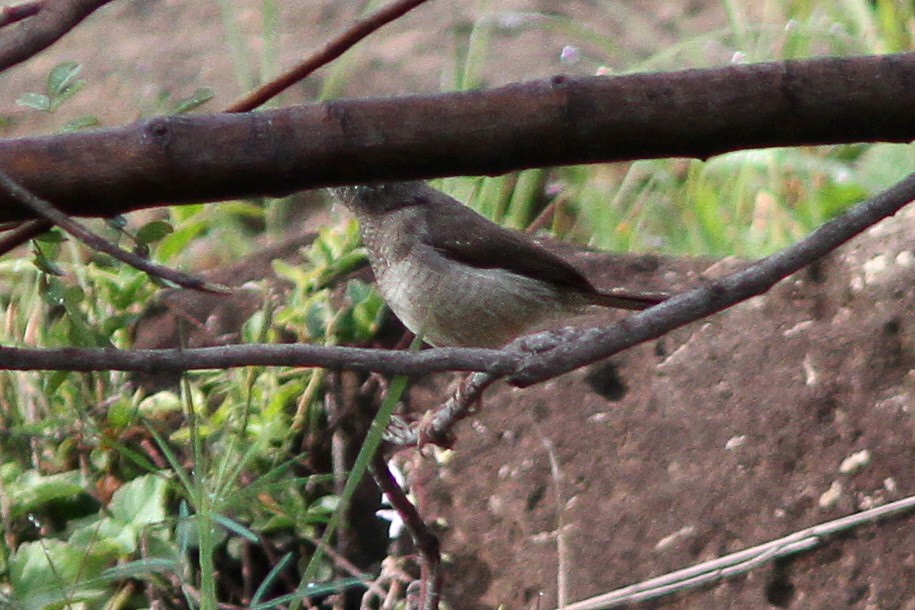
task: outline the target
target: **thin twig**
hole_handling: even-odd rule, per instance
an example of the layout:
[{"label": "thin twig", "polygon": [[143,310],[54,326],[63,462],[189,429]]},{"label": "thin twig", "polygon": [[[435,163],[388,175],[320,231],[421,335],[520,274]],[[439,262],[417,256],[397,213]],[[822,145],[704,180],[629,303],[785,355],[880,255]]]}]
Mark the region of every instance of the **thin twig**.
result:
[{"label": "thin twig", "polygon": [[484,390],[494,383],[497,379],[492,373],[474,373],[464,380],[452,397],[440,406],[429,420],[427,425],[422,427],[418,431],[418,439],[420,443],[433,443],[438,444],[451,438],[451,430],[456,423],[470,415],[474,405],[481,397]]},{"label": "thin twig", "polygon": [[46,2],[45,0],[36,0],[31,2],[24,2],[19,4],[8,6],[4,6],[0,12],[0,28],[36,15],[42,8]]},{"label": "thin twig", "polygon": [[58,40],[96,10],[113,0],[56,0],[52,2],[37,1],[29,4],[9,8],[27,13],[34,9],[38,9],[30,14],[13,20],[21,21],[27,17],[18,27],[5,29],[0,36],[0,72],[37,54]]},{"label": "thin twig", "polygon": [[26,242],[48,231],[54,225],[48,221],[43,219],[36,219],[38,220],[27,221],[12,229],[0,238],[0,256],[4,255]]},{"label": "thin twig", "polygon": [[773,560],[810,549],[822,543],[827,536],[915,509],[915,495],[900,500],[795,532],[791,535],[659,577],[654,578],[566,606],[563,610],[600,610],[617,607],[654,598],[687,588],[694,587],[739,574]]},{"label": "thin twig", "polygon": [[572,569],[571,558],[571,552],[565,532],[563,478],[559,464],[554,443],[544,433],[534,417],[529,414],[532,427],[539,437],[548,457],[554,489],[556,508],[556,518],[557,588],[557,604],[561,610],[565,610],[569,599],[569,575]]},{"label": "thin twig", "polygon": [[210,292],[223,293],[229,292],[228,288],[157,264],[135,254],[126,251],[90,231],[82,225],[55,208],[48,202],[38,197],[17,183],[6,172],[0,171],[0,185],[9,195],[47,221],[58,226],[93,249],[107,254],[118,260],[156,277],[166,280],[185,288]]},{"label": "thin twig", "polygon": [[337,58],[360,41],[384,25],[395,20],[425,2],[427,0],[397,0],[360,19],[355,20],[349,28],[326,43],[319,49],[299,64],[270,82],[249,93],[229,106],[225,111],[232,113],[251,111],[296,83],[302,80],[319,68]]},{"label": "thin twig", "polygon": [[442,581],[441,560],[439,541],[436,535],[431,531],[392,474],[382,454],[378,451],[373,459],[370,470],[374,479],[402,520],[412,539],[420,557],[422,574],[421,579],[422,588],[420,606],[421,610],[437,610],[440,602]]}]

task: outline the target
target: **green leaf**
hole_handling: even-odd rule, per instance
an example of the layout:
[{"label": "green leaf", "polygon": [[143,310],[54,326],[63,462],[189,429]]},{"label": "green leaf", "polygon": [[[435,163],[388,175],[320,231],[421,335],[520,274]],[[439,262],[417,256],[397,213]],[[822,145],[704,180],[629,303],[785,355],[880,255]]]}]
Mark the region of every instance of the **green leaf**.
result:
[{"label": "green leaf", "polygon": [[101,126],[101,122],[96,116],[86,115],[87,116],[82,116],[67,122],[59,130],[60,133],[70,133],[93,127]]},{"label": "green leaf", "polygon": [[254,544],[259,544],[261,541],[257,534],[238,522],[223,515],[215,514],[213,518],[214,523],[220,525],[231,532],[245,539]]},{"label": "green leaf", "polygon": [[54,395],[57,390],[71,375],[70,371],[57,370],[49,373],[43,386],[44,390],[46,396]]},{"label": "green leaf", "polygon": [[154,220],[142,226],[137,232],[135,239],[139,244],[149,244],[157,242],[166,236],[174,232],[173,226],[165,220]]},{"label": "green leaf", "polygon": [[102,573],[102,577],[109,580],[142,579],[152,574],[165,573],[176,573],[181,568],[181,564],[175,559],[158,557],[152,557],[124,563],[106,570]]},{"label": "green leaf", "polygon": [[49,259],[40,251],[35,250],[33,258],[33,264],[43,273],[53,276],[64,276],[64,271],[56,263]]},{"label": "green leaf", "polygon": [[113,517],[125,523],[131,523],[135,525],[145,525],[158,523],[166,519],[165,502],[165,495],[167,487],[167,481],[160,476],[149,474],[137,478],[124,485],[114,493],[108,507]]},{"label": "green leaf", "polygon": [[51,99],[45,95],[31,92],[27,92],[21,96],[16,100],[16,104],[22,106],[45,112],[49,112],[51,107]]},{"label": "green leaf", "polygon": [[50,110],[53,111],[57,110],[65,101],[72,97],[86,86],[86,81],[82,80],[78,80],[73,83],[59,95],[51,98],[51,105]]},{"label": "green leaf", "polygon": [[69,310],[77,308],[85,299],[85,294],[81,287],[77,285],[69,285],[64,292],[63,299],[65,307]]},{"label": "green leaf", "polygon": [[90,580],[99,575],[104,567],[103,558],[84,548],[79,548],[58,540],[46,538],[41,540],[21,544],[10,561],[10,581],[16,602],[15,607],[21,610],[43,610],[47,608],[84,607],[81,603],[97,599],[109,593]]},{"label": "green leaf", "polygon": [[47,93],[49,98],[56,98],[61,96],[78,82],[77,78],[82,69],[82,65],[74,61],[66,61],[58,64],[50,71],[47,81]]},{"label": "green leaf", "polygon": [[173,259],[176,255],[187,247],[191,240],[207,230],[211,224],[207,221],[203,220],[195,220],[184,224],[163,238],[158,245],[157,250],[157,256],[159,260],[168,261]]},{"label": "green leaf", "polygon": [[11,497],[11,515],[15,517],[38,509],[53,501],[72,499],[84,493],[81,474],[77,471],[71,471],[52,475],[44,476],[33,470],[24,472],[10,487]]},{"label": "green leaf", "polygon": [[57,228],[53,228],[34,238],[35,241],[47,244],[54,244],[61,243],[67,240],[67,237]]},{"label": "green leaf", "polygon": [[178,100],[175,105],[172,113],[179,114],[187,113],[199,107],[215,97],[215,91],[206,87],[200,87],[191,96]]}]

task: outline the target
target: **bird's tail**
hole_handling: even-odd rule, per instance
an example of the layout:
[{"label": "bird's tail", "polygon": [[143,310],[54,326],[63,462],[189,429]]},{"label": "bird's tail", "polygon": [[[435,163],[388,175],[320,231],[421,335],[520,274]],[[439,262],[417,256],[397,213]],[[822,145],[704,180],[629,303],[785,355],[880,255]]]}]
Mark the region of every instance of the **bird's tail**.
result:
[{"label": "bird's tail", "polygon": [[594,304],[606,307],[610,307],[629,310],[643,310],[667,300],[671,294],[660,292],[634,292],[623,290],[596,291],[591,295],[591,299]]}]

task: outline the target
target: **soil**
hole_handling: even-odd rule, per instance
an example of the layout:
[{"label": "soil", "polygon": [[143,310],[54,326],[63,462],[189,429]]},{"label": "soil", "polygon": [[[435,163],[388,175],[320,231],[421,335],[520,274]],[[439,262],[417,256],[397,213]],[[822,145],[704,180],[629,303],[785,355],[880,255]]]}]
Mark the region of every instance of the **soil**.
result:
[{"label": "soil", "polygon": [[[446,598],[451,609],[546,608],[557,606],[560,583],[568,603],[755,545],[836,517],[912,494],[915,489],[915,247],[915,211],[910,207],[811,269],[779,284],[772,292],[595,366],[525,390],[503,386],[487,393],[481,413],[459,428],[454,453],[442,465],[428,459],[412,477],[424,516],[439,523],[446,558]],[[238,83],[216,3],[169,0],[129,0],[110,4],[41,56],[4,74],[0,102],[9,135],[51,132],[71,118],[95,113],[105,125],[117,125],[163,109],[162,96],[183,97],[205,84],[219,93],[208,109],[222,108],[246,89]],[[491,85],[567,72],[590,74],[601,64],[622,65],[727,23],[719,2],[628,2],[507,0],[488,4],[499,20],[482,68],[482,81]],[[755,569],[742,576],[648,605],[673,608],[858,608],[915,609],[915,519],[901,516],[825,540],[816,550]],[[440,1],[429,3],[368,40],[346,60],[343,81],[347,94],[374,95],[435,91],[453,80],[460,36],[473,25],[480,2]],[[357,2],[323,1],[282,4],[278,65],[287,66],[357,14]],[[23,91],[40,91],[49,68],[64,59],[84,62],[88,87],[52,117],[13,104]],[[685,287],[740,263],[638,259],[630,281],[659,288]],[[559,60],[567,38],[558,30],[527,29],[522,11],[551,11],[571,24],[613,34],[615,56],[584,46],[575,65]],[[234,16],[252,56],[256,58],[259,2],[236,0]],[[605,271],[621,259],[582,253],[578,261],[599,281],[618,282]],[[412,392],[415,409],[431,405],[444,394],[446,382],[428,379]],[[703,45],[703,62],[727,61],[730,51],[720,44]],[[317,79],[290,92],[280,103],[295,103],[318,91]],[[842,467],[844,460],[860,456],[857,467]]]},{"label": "soil", "polygon": [[[564,578],[569,603],[788,535],[794,531],[912,494],[915,483],[915,422],[915,265],[912,236],[915,214],[911,206],[808,271],[784,281],[767,294],[602,363],[526,390],[503,387],[487,396],[478,418],[460,428],[454,454],[442,467],[427,466],[422,473],[427,515],[443,522],[443,546],[449,554],[447,596],[455,609],[551,608],[557,605],[557,581]],[[857,529],[825,541],[816,550],[754,570],[748,574],[656,604],[666,608],[915,608],[915,518],[909,516]],[[854,468],[854,456],[866,458]]]}]

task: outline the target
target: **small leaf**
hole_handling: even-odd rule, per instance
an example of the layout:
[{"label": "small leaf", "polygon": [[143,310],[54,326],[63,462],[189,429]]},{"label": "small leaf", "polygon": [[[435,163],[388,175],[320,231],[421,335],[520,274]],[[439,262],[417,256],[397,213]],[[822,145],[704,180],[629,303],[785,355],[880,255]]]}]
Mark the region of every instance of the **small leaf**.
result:
[{"label": "small leaf", "polygon": [[31,92],[27,92],[18,99],[16,100],[16,104],[22,106],[45,112],[49,112],[51,107],[51,101],[49,97],[45,95]]},{"label": "small leaf", "polygon": [[124,229],[127,225],[127,218],[123,215],[119,214],[105,219],[105,223],[114,229],[118,231]]},{"label": "small leaf", "polygon": [[154,475],[144,475],[122,485],[113,495],[108,509],[113,519],[137,529],[145,525],[155,524],[161,522],[166,518],[165,505],[167,486],[167,482],[164,478]]},{"label": "small leaf", "polygon": [[214,523],[222,526],[231,532],[245,539],[254,544],[260,543],[260,538],[252,531],[240,523],[223,515],[215,514],[213,518]]},{"label": "small leaf", "polygon": [[51,103],[50,110],[53,111],[57,110],[66,100],[72,97],[86,86],[86,81],[82,80],[77,80],[64,90],[57,96],[51,97]]},{"label": "small leaf", "polygon": [[65,271],[54,262],[46,257],[41,251],[35,251],[33,259],[33,264],[43,273],[54,276],[63,276]]},{"label": "small leaf", "polygon": [[63,297],[65,307],[69,309],[76,309],[85,299],[85,294],[81,287],[77,285],[73,285],[66,287]]},{"label": "small leaf", "polygon": [[58,244],[66,241],[66,237],[58,228],[53,228],[33,239],[44,244]]},{"label": "small leaf", "polygon": [[74,61],[66,61],[58,64],[50,71],[47,81],[47,93],[49,98],[56,98],[62,95],[77,82],[77,78],[82,69],[82,65]]},{"label": "small leaf", "polygon": [[187,113],[199,107],[215,97],[215,91],[206,87],[200,87],[191,96],[178,100],[175,104],[173,112],[176,114],[182,114]]},{"label": "small leaf", "polygon": [[173,226],[165,220],[154,220],[142,226],[137,232],[135,239],[139,244],[149,244],[157,242],[166,236],[174,232]]},{"label": "small leaf", "polygon": [[176,573],[182,567],[176,560],[168,558],[158,557],[152,557],[123,563],[107,569],[102,573],[102,577],[107,580],[139,579],[153,574],[168,573]]},{"label": "small leaf", "polygon": [[70,377],[71,373],[70,371],[64,371],[59,370],[50,372],[44,384],[44,390],[48,396],[54,395],[58,388]]},{"label": "small leaf", "polygon": [[101,126],[100,120],[94,116],[86,115],[88,116],[82,116],[67,122],[59,129],[60,133],[70,133],[93,127]]}]

